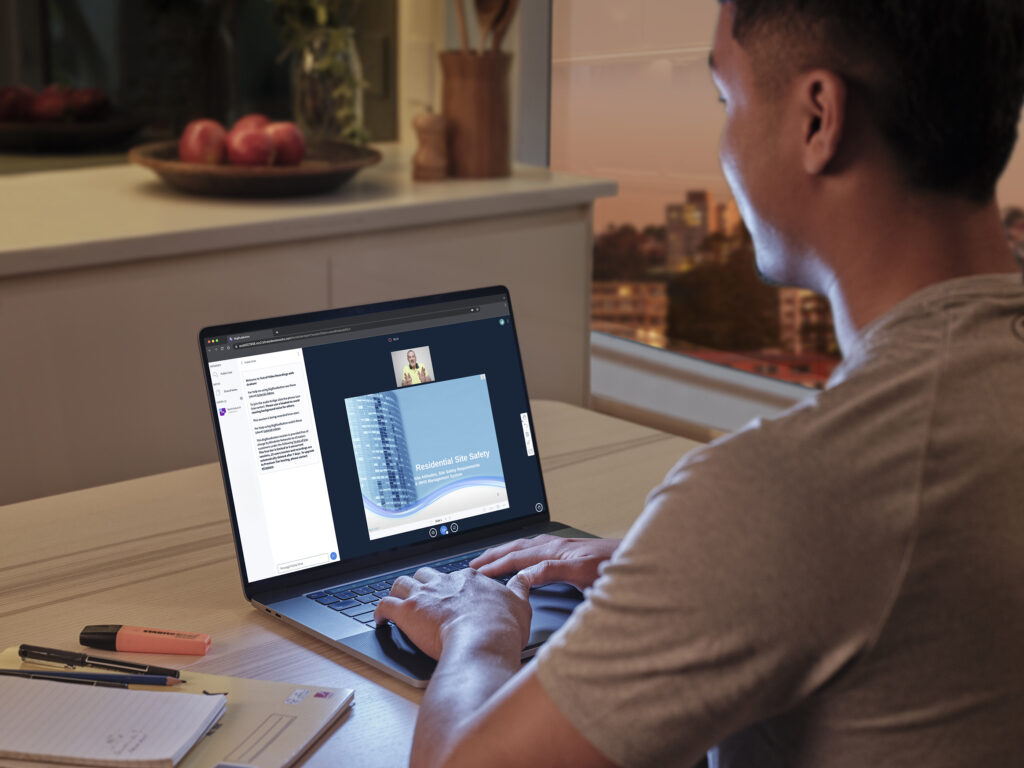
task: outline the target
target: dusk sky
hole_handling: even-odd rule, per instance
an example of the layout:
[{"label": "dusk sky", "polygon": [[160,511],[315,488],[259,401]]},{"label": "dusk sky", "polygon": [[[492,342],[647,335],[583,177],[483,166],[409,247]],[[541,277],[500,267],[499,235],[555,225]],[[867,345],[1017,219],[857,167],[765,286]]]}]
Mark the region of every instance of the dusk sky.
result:
[{"label": "dusk sky", "polygon": [[[724,116],[706,65],[719,3],[711,0],[553,0],[551,158],[552,168],[619,181],[619,197],[597,201],[594,227],[601,232],[609,223],[662,224],[666,202],[680,201],[688,188],[711,189],[717,201],[728,197],[727,186],[718,166],[717,147]],[[1024,150],[1019,147],[1000,186],[1001,205],[1024,204]]]}]

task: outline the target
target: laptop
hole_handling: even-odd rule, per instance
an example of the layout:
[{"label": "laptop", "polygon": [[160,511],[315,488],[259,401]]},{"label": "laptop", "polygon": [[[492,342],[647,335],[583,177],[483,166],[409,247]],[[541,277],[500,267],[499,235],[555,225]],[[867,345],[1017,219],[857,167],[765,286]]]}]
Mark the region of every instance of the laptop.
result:
[{"label": "laptop", "polygon": [[[376,627],[372,611],[396,578],[428,564],[447,573],[464,567],[477,553],[507,541],[543,533],[580,537],[589,534],[551,521],[508,289],[496,287],[204,328],[199,338],[243,591],[252,606],[417,687],[425,687],[435,664],[393,624]],[[533,617],[526,659],[565,621],[583,597],[573,586],[558,584],[531,590]]]}]

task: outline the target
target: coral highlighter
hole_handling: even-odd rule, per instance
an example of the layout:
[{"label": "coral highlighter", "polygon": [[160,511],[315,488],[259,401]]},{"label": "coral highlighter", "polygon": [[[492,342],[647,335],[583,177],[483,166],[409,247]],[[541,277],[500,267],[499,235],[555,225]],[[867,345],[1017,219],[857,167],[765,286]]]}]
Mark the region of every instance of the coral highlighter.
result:
[{"label": "coral highlighter", "polygon": [[159,629],[127,625],[88,625],[80,633],[79,643],[86,646],[106,650],[166,654],[205,655],[210,648],[211,638],[208,634]]}]

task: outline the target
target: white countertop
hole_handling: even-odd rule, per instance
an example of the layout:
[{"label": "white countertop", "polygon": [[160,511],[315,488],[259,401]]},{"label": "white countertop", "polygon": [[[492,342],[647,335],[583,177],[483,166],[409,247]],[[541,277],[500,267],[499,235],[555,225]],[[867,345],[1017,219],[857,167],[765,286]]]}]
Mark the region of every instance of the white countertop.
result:
[{"label": "white countertop", "polygon": [[592,203],[595,198],[616,194],[616,184],[527,166],[516,166],[511,178],[487,180],[448,180],[440,182],[413,182],[409,154],[393,146],[383,146],[383,163],[362,171],[338,191],[327,195],[267,200],[247,200],[188,196],[166,187],[150,170],[130,165],[0,176],[0,277],[247,246],[260,245],[554,209]]}]

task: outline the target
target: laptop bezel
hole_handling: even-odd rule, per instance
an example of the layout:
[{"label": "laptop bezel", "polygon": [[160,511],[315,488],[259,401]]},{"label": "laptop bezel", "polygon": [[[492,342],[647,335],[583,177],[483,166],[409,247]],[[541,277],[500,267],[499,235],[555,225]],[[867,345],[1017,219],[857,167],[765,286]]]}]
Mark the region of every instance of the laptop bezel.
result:
[{"label": "laptop bezel", "polygon": [[[216,442],[241,583],[246,600],[262,600],[268,594],[298,593],[312,590],[317,584],[342,583],[347,580],[357,580],[359,572],[378,569],[386,564],[438,554],[454,547],[463,548],[476,540],[486,539],[521,528],[529,528],[551,521],[549,503],[542,510],[468,531],[450,540],[435,539],[386,549],[364,556],[252,582],[248,580],[232,490],[218,417],[211,372],[206,356],[204,339],[211,337],[234,336],[284,325],[292,325],[349,318],[363,314],[409,309],[441,303],[502,294],[507,301],[515,353],[520,361],[521,382],[530,423],[534,423],[510,292],[506,286],[496,285],[482,288],[365,304],[349,307],[209,326],[200,330],[197,339],[205,379],[211,422]],[[540,446],[535,433],[533,440],[542,492],[546,503],[549,499],[540,467]]]}]

